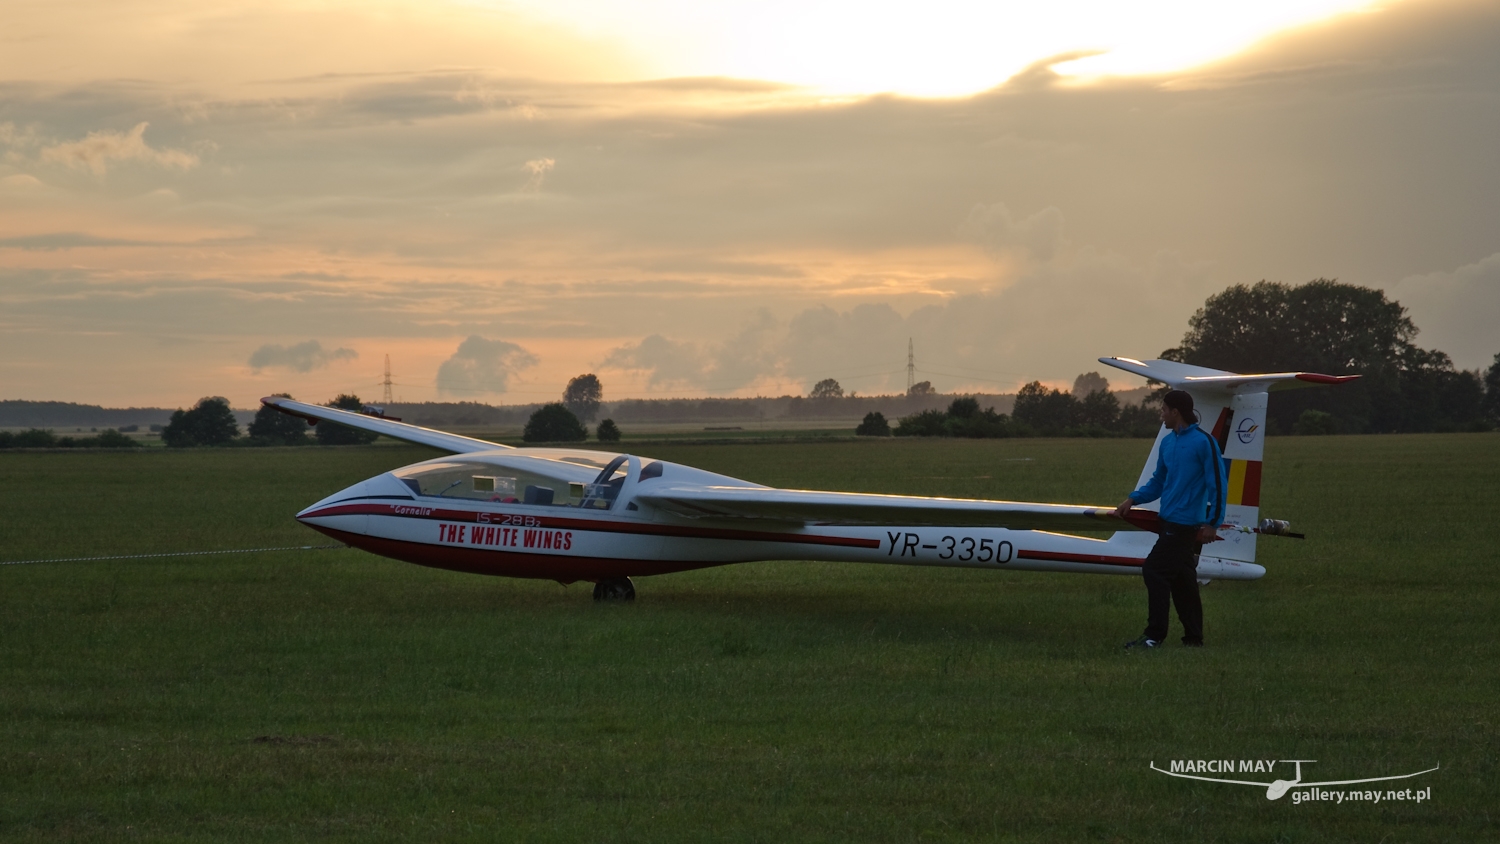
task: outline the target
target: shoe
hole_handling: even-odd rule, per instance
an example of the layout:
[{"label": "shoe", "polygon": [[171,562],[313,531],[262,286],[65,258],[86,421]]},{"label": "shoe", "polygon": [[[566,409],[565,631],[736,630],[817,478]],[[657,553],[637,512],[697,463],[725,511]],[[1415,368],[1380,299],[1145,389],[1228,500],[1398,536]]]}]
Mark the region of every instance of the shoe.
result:
[{"label": "shoe", "polygon": [[1203,647],[1204,645],[1203,640],[1190,640],[1186,638],[1182,638],[1182,645],[1186,647]]},{"label": "shoe", "polygon": [[1162,644],[1156,640],[1143,636],[1135,640],[1127,643],[1124,647],[1128,650],[1133,648],[1154,649]]}]

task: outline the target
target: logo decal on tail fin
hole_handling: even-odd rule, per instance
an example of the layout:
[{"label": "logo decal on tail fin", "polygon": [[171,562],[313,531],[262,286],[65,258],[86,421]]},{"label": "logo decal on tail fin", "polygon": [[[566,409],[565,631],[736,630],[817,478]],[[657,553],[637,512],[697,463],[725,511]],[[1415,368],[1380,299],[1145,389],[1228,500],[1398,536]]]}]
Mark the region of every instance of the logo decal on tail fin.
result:
[{"label": "logo decal on tail fin", "polygon": [[1252,417],[1247,417],[1241,421],[1235,433],[1242,444],[1248,444],[1252,442],[1256,436],[1259,426]]}]

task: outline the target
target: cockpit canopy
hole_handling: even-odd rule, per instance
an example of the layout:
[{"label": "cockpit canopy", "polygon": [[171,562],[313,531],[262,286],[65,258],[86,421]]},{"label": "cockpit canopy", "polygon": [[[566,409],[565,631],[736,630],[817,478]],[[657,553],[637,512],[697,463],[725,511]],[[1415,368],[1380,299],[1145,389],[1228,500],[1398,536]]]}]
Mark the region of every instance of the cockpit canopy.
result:
[{"label": "cockpit canopy", "polygon": [[[517,449],[502,451],[465,454],[418,463],[391,472],[415,495],[424,498],[439,498],[606,510],[613,506],[627,478],[631,461],[628,455],[585,450],[553,449]],[[641,469],[641,479],[662,476],[662,463],[650,462]]]}]

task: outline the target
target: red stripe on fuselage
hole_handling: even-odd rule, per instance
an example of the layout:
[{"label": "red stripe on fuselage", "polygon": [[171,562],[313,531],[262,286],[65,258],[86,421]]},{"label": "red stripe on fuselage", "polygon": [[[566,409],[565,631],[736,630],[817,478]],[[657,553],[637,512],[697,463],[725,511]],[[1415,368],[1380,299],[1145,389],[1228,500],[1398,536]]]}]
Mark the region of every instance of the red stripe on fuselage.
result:
[{"label": "red stripe on fuselage", "polygon": [[[515,527],[580,530],[585,531],[744,541],[759,541],[875,549],[881,548],[881,540],[872,539],[765,532],[729,529],[697,528],[600,519],[584,519],[524,514],[531,523],[515,523]],[[376,515],[417,519],[502,525],[508,514],[490,513],[428,507],[423,505],[358,503],[358,504],[334,505],[301,515],[302,519],[344,515]]]},{"label": "red stripe on fuselage", "polygon": [[1020,550],[1016,552],[1018,558],[1051,561],[1096,564],[1131,567],[1140,567],[1145,561],[1141,558],[1136,558],[1031,550]]},{"label": "red stripe on fuselage", "polygon": [[555,580],[564,583],[579,581],[596,581],[607,578],[664,574],[728,564],[733,561],[666,561],[613,559],[528,553],[438,545],[357,534],[317,525],[308,525],[314,529],[350,546],[392,559],[435,568],[486,575]]}]

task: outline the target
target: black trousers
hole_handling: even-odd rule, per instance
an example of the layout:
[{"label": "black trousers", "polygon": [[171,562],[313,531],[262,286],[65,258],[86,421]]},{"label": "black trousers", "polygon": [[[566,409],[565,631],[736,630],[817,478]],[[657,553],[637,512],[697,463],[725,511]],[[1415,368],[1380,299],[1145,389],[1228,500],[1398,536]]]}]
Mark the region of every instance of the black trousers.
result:
[{"label": "black trousers", "polygon": [[1143,635],[1159,642],[1164,640],[1168,631],[1170,606],[1175,602],[1179,620],[1184,628],[1183,644],[1201,644],[1203,640],[1202,627],[1203,614],[1196,573],[1197,557],[1203,547],[1196,539],[1197,527],[1165,523],[1155,545],[1143,563],[1143,575],[1148,595],[1148,621]]}]

